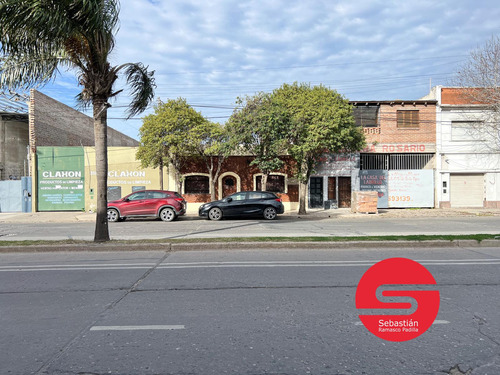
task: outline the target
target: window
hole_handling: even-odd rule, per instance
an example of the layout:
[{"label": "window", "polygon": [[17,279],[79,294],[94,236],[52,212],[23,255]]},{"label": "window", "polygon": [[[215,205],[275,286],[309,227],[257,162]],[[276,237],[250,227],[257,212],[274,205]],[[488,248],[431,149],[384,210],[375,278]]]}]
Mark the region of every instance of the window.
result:
[{"label": "window", "polygon": [[187,176],[185,180],[185,194],[209,194],[209,179],[207,176],[197,175],[192,176]]},{"label": "window", "polygon": [[146,192],[142,191],[143,192],[138,192],[131,195],[130,195],[128,199],[132,201],[139,200],[147,199],[146,198]]},{"label": "window", "polygon": [[353,114],[355,121],[356,126],[367,127],[378,127],[378,116],[379,106],[373,106],[367,105],[369,106],[355,106],[353,109]]},{"label": "window", "polygon": [[168,198],[169,196],[169,194],[163,192],[157,191],[151,191],[149,192],[148,193],[148,199],[159,199]]},{"label": "window", "polygon": [[[266,191],[278,193],[284,193],[285,191],[285,176],[281,175],[269,175],[267,180]],[[256,190],[261,191],[262,189],[262,176],[257,176],[256,179]]]},{"label": "window", "polygon": [[483,141],[485,137],[481,135],[481,122],[465,121],[459,122],[453,121],[451,125],[451,141]]},{"label": "window", "polygon": [[401,153],[397,154],[360,154],[360,170],[392,170],[415,169],[425,169],[432,160],[435,154],[427,153],[410,153],[404,154]]},{"label": "window", "polygon": [[267,195],[263,193],[257,192],[250,192],[248,198],[249,199],[263,199],[267,198]]},{"label": "window", "polygon": [[246,193],[244,192],[239,192],[241,193],[236,193],[230,196],[234,201],[241,201],[246,199]]},{"label": "window", "polygon": [[108,186],[108,192],[107,197],[108,201],[119,200],[121,197],[121,187],[119,186]]},{"label": "window", "polygon": [[397,127],[400,128],[419,128],[419,111],[417,110],[398,110],[397,113]]}]

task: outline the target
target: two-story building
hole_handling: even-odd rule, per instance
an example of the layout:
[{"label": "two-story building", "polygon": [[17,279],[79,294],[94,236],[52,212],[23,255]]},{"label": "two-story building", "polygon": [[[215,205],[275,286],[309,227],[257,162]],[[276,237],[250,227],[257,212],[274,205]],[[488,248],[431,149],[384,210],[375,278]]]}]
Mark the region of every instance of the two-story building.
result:
[{"label": "two-story building", "polygon": [[378,192],[378,208],[395,207],[434,207],[434,165],[436,146],[436,100],[417,100],[409,101],[395,100],[393,101],[374,101],[352,102],[356,124],[362,127],[367,141],[367,146],[360,154],[340,155],[330,155],[318,168],[318,174],[312,177],[310,183],[310,195],[315,194],[317,189],[325,201],[332,200],[340,207],[349,207],[352,190],[369,190]]},{"label": "two-story building", "polygon": [[500,135],[498,131],[498,117],[493,115],[491,108],[486,105],[476,101],[471,93],[472,89],[436,86],[426,98],[437,100],[436,117],[437,128],[436,137],[436,195],[437,207],[475,207],[500,208]]}]

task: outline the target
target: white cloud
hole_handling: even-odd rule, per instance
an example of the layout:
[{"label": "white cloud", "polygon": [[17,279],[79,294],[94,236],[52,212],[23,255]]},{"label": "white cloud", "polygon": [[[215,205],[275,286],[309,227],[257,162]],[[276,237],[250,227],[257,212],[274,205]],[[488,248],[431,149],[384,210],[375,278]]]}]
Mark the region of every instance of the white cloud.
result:
[{"label": "white cloud", "polygon": [[[472,3],[466,0],[421,1],[371,0],[346,0],[274,1],[252,0],[237,2],[229,0],[213,0],[209,2],[190,0],[179,2],[143,0],[121,0],[121,26],[117,36],[116,49],[112,56],[112,63],[143,62],[156,72],[157,96],[164,99],[182,96],[192,103],[201,104],[230,105],[236,97],[261,91],[269,91],[285,82],[300,81],[318,83],[322,82],[344,93],[351,99],[370,99],[419,98],[427,93],[431,74],[435,83],[443,83],[469,51],[499,32],[500,9],[493,0]],[[65,76],[64,80],[48,88],[47,94],[55,93],[60,101],[72,81]],[[124,125],[113,121],[115,127],[135,137],[141,122],[137,121]],[[229,115],[231,111],[211,110],[203,107],[202,111],[206,116]],[[112,108],[109,117],[123,117],[123,108]],[[73,105],[77,89],[67,94],[66,103]],[[122,94],[114,106],[127,105],[126,95]]]}]

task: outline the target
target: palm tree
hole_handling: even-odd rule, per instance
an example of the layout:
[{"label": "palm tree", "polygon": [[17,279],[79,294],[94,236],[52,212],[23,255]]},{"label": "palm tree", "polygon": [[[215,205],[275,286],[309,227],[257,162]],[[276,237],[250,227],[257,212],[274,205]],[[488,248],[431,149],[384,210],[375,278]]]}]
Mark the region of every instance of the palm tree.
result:
[{"label": "palm tree", "polygon": [[66,68],[76,72],[83,91],[76,97],[83,106],[92,105],[93,109],[97,178],[97,214],[94,241],[109,241],[109,232],[107,222],[107,109],[110,105],[107,101],[123,90],[115,91],[113,87],[119,73],[123,73],[131,90],[131,101],[128,111],[129,117],[144,111],[153,98],[155,89],[153,73],[140,63],[129,63],[117,66],[111,66],[108,60],[115,43],[114,35],[117,30],[119,7],[119,0],[0,0],[0,50],[2,54],[0,58],[0,87],[12,89],[25,89],[46,84],[55,78],[60,68]]}]

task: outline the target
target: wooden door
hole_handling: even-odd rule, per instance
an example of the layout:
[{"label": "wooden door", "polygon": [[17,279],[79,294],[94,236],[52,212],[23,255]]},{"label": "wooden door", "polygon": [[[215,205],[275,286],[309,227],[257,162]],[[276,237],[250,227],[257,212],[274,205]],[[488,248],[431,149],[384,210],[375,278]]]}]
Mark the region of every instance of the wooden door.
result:
[{"label": "wooden door", "polygon": [[351,207],[351,178],[349,177],[339,177],[338,180],[339,203],[339,208],[347,208]]}]

